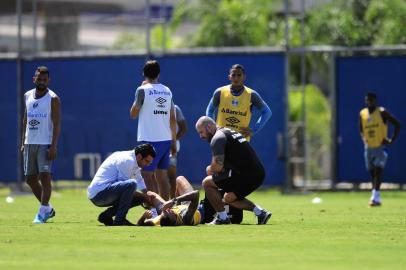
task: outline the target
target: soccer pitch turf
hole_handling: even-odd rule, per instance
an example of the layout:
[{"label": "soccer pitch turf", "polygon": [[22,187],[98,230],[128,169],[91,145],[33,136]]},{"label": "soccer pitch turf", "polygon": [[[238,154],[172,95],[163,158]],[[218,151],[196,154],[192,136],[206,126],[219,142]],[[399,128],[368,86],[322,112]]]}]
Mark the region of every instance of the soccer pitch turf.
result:
[{"label": "soccer pitch turf", "polygon": [[[7,190],[2,189],[0,193],[0,269],[149,269],[312,269],[380,269],[406,269],[406,192],[383,191],[383,207],[368,209],[367,204],[369,196],[368,192],[325,192],[302,195],[282,195],[275,190],[254,192],[249,198],[274,213],[268,224],[264,226],[255,225],[256,219],[252,213],[244,212],[243,224],[226,226],[164,227],[104,227],[95,220],[102,209],[94,206],[86,198],[86,190],[64,190],[53,193],[52,203],[56,211],[56,217],[46,224],[36,225],[31,223],[38,205],[33,196],[16,196],[13,203],[6,203]],[[140,215],[143,209],[136,207],[129,212],[128,219],[134,222]],[[312,197],[322,197],[322,204],[311,204]]]}]

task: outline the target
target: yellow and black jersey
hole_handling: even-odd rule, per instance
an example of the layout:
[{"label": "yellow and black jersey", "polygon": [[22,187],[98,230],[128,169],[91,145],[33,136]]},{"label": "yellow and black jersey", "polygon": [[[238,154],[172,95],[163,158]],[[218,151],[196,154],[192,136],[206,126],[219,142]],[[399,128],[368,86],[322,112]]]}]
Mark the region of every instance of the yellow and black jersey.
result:
[{"label": "yellow and black jersey", "polygon": [[363,134],[363,136],[366,142],[367,146],[371,148],[375,148],[381,146],[384,139],[387,138],[387,133],[388,129],[386,124],[384,122],[382,117],[381,112],[384,108],[378,107],[371,113],[369,112],[368,108],[365,108],[360,111],[360,116]]},{"label": "yellow and black jersey", "polygon": [[[180,204],[182,205],[177,205],[172,207],[173,212],[176,214],[176,222],[174,226],[191,225],[196,225],[200,224],[201,219],[201,215],[199,211],[197,209],[195,212],[193,216],[193,218],[189,224],[186,223],[184,219],[188,209],[188,205],[184,205]],[[161,217],[160,215],[151,220],[155,226],[160,226],[160,221]]]},{"label": "yellow and black jersey", "polygon": [[[241,128],[248,128],[251,118],[251,95],[253,90],[245,86],[244,85],[244,90],[239,96],[235,96],[231,94],[230,84],[221,88],[220,98],[220,102],[218,107],[218,111],[216,119],[216,124],[221,127],[226,127],[239,132],[241,131]],[[247,138],[248,141],[251,138]]]}]

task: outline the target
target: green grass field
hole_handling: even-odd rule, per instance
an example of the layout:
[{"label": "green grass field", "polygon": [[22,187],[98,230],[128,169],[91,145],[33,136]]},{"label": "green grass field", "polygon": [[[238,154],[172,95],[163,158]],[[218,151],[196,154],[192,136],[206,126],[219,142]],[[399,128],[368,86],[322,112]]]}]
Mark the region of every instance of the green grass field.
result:
[{"label": "green grass field", "polygon": [[[14,203],[6,203],[7,190],[0,190],[0,269],[182,269],[329,269],[389,269],[406,269],[406,192],[383,192],[384,205],[380,208],[371,209],[366,206],[370,193],[336,192],[338,193],[325,192],[306,195],[282,195],[275,191],[257,192],[249,197],[263,206],[272,210],[273,215],[267,226],[254,225],[256,220],[253,214],[245,213],[243,225],[217,226],[202,225],[195,227],[103,227],[95,220],[101,209],[94,206],[88,201],[84,190],[68,190],[54,192],[52,202],[58,214],[50,223],[42,225],[31,224],[38,205],[33,196],[25,196],[15,197]],[[141,208],[134,208],[129,214],[128,218],[135,222],[141,212]],[[311,199],[317,196],[323,199],[322,204],[312,204]]]}]

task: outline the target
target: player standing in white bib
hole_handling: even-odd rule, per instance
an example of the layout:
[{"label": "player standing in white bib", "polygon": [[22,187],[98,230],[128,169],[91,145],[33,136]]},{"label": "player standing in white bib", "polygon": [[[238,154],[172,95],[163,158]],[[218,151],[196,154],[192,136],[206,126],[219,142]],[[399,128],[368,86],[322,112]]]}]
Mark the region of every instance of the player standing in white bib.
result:
[{"label": "player standing in white bib", "polygon": [[52,161],[57,157],[57,144],[61,127],[61,113],[60,111],[61,103],[59,98],[48,86],[50,80],[48,67],[42,66],[37,68],[32,81],[37,87],[25,93],[24,97],[25,103],[25,111],[23,117],[23,128],[21,146],[24,158],[24,173],[27,183],[31,188],[33,193],[40,203],[40,207],[32,223],[44,223],[55,215],[55,211],[49,203],[52,190],[51,178],[52,170]]},{"label": "player standing in white bib", "polygon": [[156,151],[156,156],[151,165],[144,167],[142,173],[148,190],[159,193],[163,199],[168,200],[170,192],[170,186],[167,172],[169,165],[169,157],[170,153],[176,153],[176,124],[175,109],[172,97],[172,93],[169,88],[158,82],[160,71],[160,67],[158,62],[154,60],[150,60],[144,65],[143,72],[145,79],[141,86],[136,90],[135,99],[130,111],[130,115],[132,119],[138,118],[138,134],[137,141],[141,143],[147,143],[152,144]]}]

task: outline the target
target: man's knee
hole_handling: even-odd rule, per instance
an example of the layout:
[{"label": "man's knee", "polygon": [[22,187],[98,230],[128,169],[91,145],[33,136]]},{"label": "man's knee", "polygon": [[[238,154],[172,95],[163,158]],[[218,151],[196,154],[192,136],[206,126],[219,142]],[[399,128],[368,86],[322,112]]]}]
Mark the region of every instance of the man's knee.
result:
[{"label": "man's knee", "polygon": [[237,200],[237,196],[232,192],[228,192],[230,193],[225,193],[223,198],[225,203],[229,204],[232,203]]},{"label": "man's knee", "polygon": [[215,188],[216,186],[212,178],[213,177],[207,177],[202,181],[202,185],[205,190],[209,188]]},{"label": "man's knee", "polygon": [[176,185],[179,185],[185,182],[186,181],[187,182],[186,178],[183,176],[178,176],[176,179]]},{"label": "man's knee", "polygon": [[38,183],[39,181],[38,177],[35,175],[30,175],[28,176],[27,176],[25,180],[28,185],[30,185]]},{"label": "man's knee", "polygon": [[129,180],[127,180],[124,185],[125,185],[126,189],[132,190],[135,191],[137,187],[137,184],[135,180],[131,179]]}]

